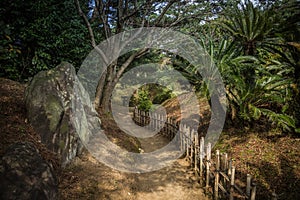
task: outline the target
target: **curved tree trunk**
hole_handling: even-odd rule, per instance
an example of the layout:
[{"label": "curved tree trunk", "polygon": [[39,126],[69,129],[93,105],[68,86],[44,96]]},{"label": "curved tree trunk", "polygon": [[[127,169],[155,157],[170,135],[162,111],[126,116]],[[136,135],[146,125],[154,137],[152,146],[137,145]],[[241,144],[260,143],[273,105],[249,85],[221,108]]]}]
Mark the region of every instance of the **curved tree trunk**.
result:
[{"label": "curved tree trunk", "polygon": [[145,53],[148,49],[144,48],[132,54],[122,65],[116,73],[114,69],[116,66],[117,61],[116,61],[111,65],[108,68],[106,76],[106,80],[103,84],[99,82],[99,83],[97,87],[97,95],[98,95],[95,100],[101,99],[99,104],[94,104],[99,106],[103,112],[110,112],[111,110],[110,105],[110,101],[113,90],[124,72],[127,68],[133,61],[136,57],[140,56]]}]

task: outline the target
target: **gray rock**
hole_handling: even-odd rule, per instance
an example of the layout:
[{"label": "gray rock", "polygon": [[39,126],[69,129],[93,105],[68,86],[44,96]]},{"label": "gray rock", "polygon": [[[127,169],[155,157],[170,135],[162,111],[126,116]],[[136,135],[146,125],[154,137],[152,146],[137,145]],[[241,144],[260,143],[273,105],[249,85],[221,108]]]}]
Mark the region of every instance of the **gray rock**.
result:
[{"label": "gray rock", "polygon": [[58,182],[53,170],[52,166],[47,163],[40,155],[35,147],[30,143],[16,143],[10,146],[7,150],[5,154],[0,161],[0,199],[18,199],[27,200],[38,199],[53,200],[58,199]]},{"label": "gray rock", "polygon": [[40,134],[42,142],[46,144],[47,148],[58,154],[61,159],[61,165],[64,166],[77,155],[81,153],[83,148],[83,144],[87,143],[91,134],[90,127],[96,127],[100,128],[100,121],[95,110],[94,109],[88,94],[78,79],[74,68],[70,63],[63,62],[54,69],[38,73],[32,80],[25,93],[26,106],[28,114],[28,118],[37,133]]}]

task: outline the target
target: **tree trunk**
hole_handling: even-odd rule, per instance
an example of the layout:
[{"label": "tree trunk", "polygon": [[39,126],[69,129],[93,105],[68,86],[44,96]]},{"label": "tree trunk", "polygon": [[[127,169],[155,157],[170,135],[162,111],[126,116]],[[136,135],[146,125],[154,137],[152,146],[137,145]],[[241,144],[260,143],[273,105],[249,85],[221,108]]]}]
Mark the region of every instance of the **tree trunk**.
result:
[{"label": "tree trunk", "polygon": [[300,128],[300,61],[298,61],[297,65],[296,63],[295,72],[295,80],[296,88],[294,100],[295,119],[296,121],[296,128]]},{"label": "tree trunk", "polygon": [[105,78],[106,82],[105,80],[102,84],[100,82],[102,78],[100,80],[96,90],[96,95],[97,95],[95,99],[100,100],[100,102],[98,105],[96,101],[94,102],[95,106],[99,106],[95,108],[100,107],[103,112],[108,112],[111,110],[110,105],[110,100],[113,90],[124,72],[126,69],[133,61],[136,57],[140,56],[145,53],[148,49],[146,47],[145,49],[141,49],[138,51],[132,54],[122,65],[116,73],[114,69],[117,65],[117,61],[116,61],[108,67]]},{"label": "tree trunk", "polygon": [[[184,17],[179,16],[169,23],[164,23],[164,17],[173,5],[179,1],[173,0],[169,0],[160,13],[158,13],[156,18],[152,23],[146,18],[147,14],[141,14],[144,13],[150,13],[156,10],[156,6],[154,6],[155,1],[146,1],[143,3],[139,3],[136,0],[131,2],[127,0],[125,1],[122,0],[114,1],[117,5],[109,3],[111,1],[105,1],[95,0],[97,13],[94,17],[98,17],[102,25],[105,38],[108,39],[113,35],[123,32],[128,24],[131,29],[132,25],[139,27],[145,27],[145,23],[147,22],[147,26],[152,27],[173,27],[181,23],[187,19],[199,18],[199,13],[195,13],[195,15]],[[109,104],[113,89],[126,69],[136,57],[140,56],[148,50],[146,49],[141,49],[130,56],[116,72],[115,69],[117,61],[113,64],[114,68],[110,66],[100,79],[96,88],[94,105],[96,109],[102,107],[103,112],[108,112],[110,109]],[[80,6],[79,0],[74,0],[77,9],[79,14],[83,19],[87,27],[91,42],[92,47],[96,50],[103,59],[106,64],[110,63],[107,55],[116,55],[113,53],[119,53],[121,47],[118,48],[114,43],[114,50],[118,52],[106,52],[110,49],[101,49],[97,46],[93,30],[88,18],[82,10]],[[134,36],[127,41],[127,45],[140,34],[141,28]],[[117,11],[117,15],[111,20],[111,10],[113,9]],[[116,24],[116,26],[111,26],[111,24]]]},{"label": "tree trunk", "polygon": [[104,92],[100,107],[101,107],[101,110],[106,113],[111,111],[110,102],[112,101],[110,101],[114,87],[112,84],[109,84],[106,88]]},{"label": "tree trunk", "polygon": [[99,81],[97,86],[95,95],[94,106],[95,108],[99,108],[101,103],[104,88],[107,74],[107,71],[105,71],[101,77]]}]

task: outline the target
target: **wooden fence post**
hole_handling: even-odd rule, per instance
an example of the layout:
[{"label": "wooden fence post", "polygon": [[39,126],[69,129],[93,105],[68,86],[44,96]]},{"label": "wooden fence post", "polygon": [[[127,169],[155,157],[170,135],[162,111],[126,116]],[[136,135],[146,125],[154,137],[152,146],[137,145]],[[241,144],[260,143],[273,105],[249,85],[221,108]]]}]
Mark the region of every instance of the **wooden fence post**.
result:
[{"label": "wooden fence post", "polygon": [[228,162],[228,170],[227,175],[228,173],[229,183],[228,183],[226,188],[228,192],[229,190],[230,192],[230,182],[231,178],[230,180],[231,176],[232,172],[231,174],[232,164],[232,160],[231,158]]},{"label": "wooden fence post", "polygon": [[220,173],[219,175],[220,169],[220,151],[218,150],[216,150],[216,165],[215,176],[214,191],[214,199],[216,200],[218,199],[219,183],[219,179]]},{"label": "wooden fence post", "polygon": [[[228,155],[227,153],[223,153],[222,156],[222,164],[221,171],[225,173],[225,175],[228,169]],[[228,184],[227,185],[227,181],[225,177],[223,175],[222,183],[224,187],[224,189],[226,189]]]},{"label": "wooden fence post", "polygon": [[195,153],[194,158],[194,166],[196,174],[197,176],[198,172],[197,174],[198,169],[198,165],[199,153],[200,152],[199,149],[199,141],[198,134],[195,130],[194,143],[194,155]]},{"label": "wooden fence post", "polygon": [[190,129],[190,135],[189,139],[190,143],[190,161],[192,168],[194,164],[194,160],[193,157],[195,152],[193,151],[195,150],[194,147],[195,146],[194,141],[194,136],[195,134],[193,129]]},{"label": "wooden fence post", "polygon": [[142,122],[142,126],[146,125],[145,124],[145,111],[141,111]]},{"label": "wooden fence post", "polygon": [[175,131],[174,126],[175,128],[175,123],[172,117],[170,119],[170,142],[172,139],[176,139],[174,138],[175,136]]},{"label": "wooden fence post", "polygon": [[135,123],[136,117],[136,108],[135,106],[133,113],[133,120]]},{"label": "wooden fence post", "polygon": [[159,128],[162,132],[162,135],[164,135],[163,128],[164,128],[163,124],[164,118],[163,120],[163,115],[161,114],[159,114]]},{"label": "wooden fence post", "polygon": [[277,200],[278,198],[276,193],[274,192],[273,191],[271,200]]},{"label": "wooden fence post", "polygon": [[[178,128],[177,123],[175,119],[172,119],[173,129],[172,134],[172,138],[174,138],[177,134]],[[176,140],[178,143],[177,137]]]},{"label": "wooden fence post", "polygon": [[[136,124],[143,126],[148,125],[148,128],[154,130],[161,130],[162,135],[166,136],[170,140],[175,139],[180,149],[185,155],[186,159],[190,161],[190,165],[194,170],[198,180],[200,176],[200,185],[205,187],[205,193],[207,194],[212,190],[214,200],[217,200],[224,195],[219,194],[219,189],[229,196],[229,200],[233,200],[236,192],[240,193],[245,199],[255,200],[256,194],[256,184],[252,179],[251,175],[247,173],[246,186],[246,192],[243,192],[242,189],[235,185],[235,168],[232,164],[232,159],[228,160],[228,154],[224,153],[220,154],[220,150],[216,150],[216,162],[213,162],[211,158],[211,143],[207,144],[205,153],[205,142],[204,137],[199,138],[198,133],[185,124],[180,123],[175,121],[173,118],[165,117],[158,113],[141,111],[135,107],[133,114],[133,119]],[[277,200],[277,196],[274,191],[272,194],[272,200]],[[215,171],[211,171],[211,165],[215,163]],[[211,185],[211,178],[214,177],[214,186]],[[204,175],[205,172],[206,178]]]},{"label": "wooden fence post", "polygon": [[250,200],[255,200],[256,196],[256,184],[253,180],[252,185],[252,187]]},{"label": "wooden fence post", "polygon": [[168,138],[169,138],[169,118],[167,117],[168,118],[164,118],[166,119],[164,127],[165,129],[163,132],[165,133],[165,137]]},{"label": "wooden fence post", "polygon": [[182,151],[186,150],[184,148],[184,141],[183,130],[183,126],[180,122],[179,127],[179,131],[180,139],[181,147],[181,151]]},{"label": "wooden fence post", "polygon": [[235,167],[233,166],[231,166],[231,170],[229,171],[231,171],[230,186],[230,200],[233,200],[234,191],[235,179]]},{"label": "wooden fence post", "polygon": [[153,130],[153,113],[151,112],[148,113],[149,117],[149,126],[150,130]]},{"label": "wooden fence post", "polygon": [[251,191],[251,175],[249,174],[247,174],[246,187],[246,194],[249,198],[250,197]]},{"label": "wooden fence post", "polygon": [[161,130],[162,130],[162,115],[158,113],[158,129]]},{"label": "wooden fence post", "polygon": [[166,119],[164,115],[161,115],[161,126],[164,137],[165,136],[168,134],[165,132],[165,125]]},{"label": "wooden fence post", "polygon": [[169,140],[171,141],[173,137],[173,130],[174,132],[173,127],[173,121],[170,117],[169,120]]},{"label": "wooden fence post", "polygon": [[[176,122],[175,120],[175,128],[176,140],[178,144],[179,142],[181,147],[180,134],[180,127],[179,122]],[[181,148],[180,149],[181,151]]]},{"label": "wooden fence post", "polygon": [[207,147],[206,158],[206,194],[208,194],[209,190],[210,174],[210,167],[211,151],[211,143],[208,143]]},{"label": "wooden fence post", "polygon": [[223,155],[223,170],[226,171],[227,171],[228,167],[228,155],[229,154],[225,153]]},{"label": "wooden fence post", "polygon": [[185,125],[185,131],[186,145],[186,157],[188,160],[189,156],[190,152],[189,154],[190,140],[189,142],[190,138],[189,140],[190,128],[189,127]]},{"label": "wooden fence post", "polygon": [[200,184],[202,187],[203,183],[203,179],[202,181],[203,177],[203,167],[204,151],[204,137],[201,137],[199,151],[200,161],[199,166],[200,164],[199,170],[200,176],[199,174],[200,178]]}]

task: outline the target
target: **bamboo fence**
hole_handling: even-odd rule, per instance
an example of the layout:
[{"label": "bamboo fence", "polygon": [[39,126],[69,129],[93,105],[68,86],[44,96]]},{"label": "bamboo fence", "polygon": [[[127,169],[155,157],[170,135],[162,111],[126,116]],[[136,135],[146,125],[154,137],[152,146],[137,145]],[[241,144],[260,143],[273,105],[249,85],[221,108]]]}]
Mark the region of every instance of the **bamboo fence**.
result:
[{"label": "bamboo fence", "polygon": [[[133,115],[134,122],[141,126],[147,126],[149,129],[158,131],[170,140],[175,139],[179,140],[180,149],[186,157],[194,171],[195,175],[198,179],[201,186],[204,188],[207,195],[212,195],[214,200],[223,199],[227,199],[231,200],[236,199],[244,199],[255,200],[257,188],[255,181],[249,173],[245,178],[245,187],[239,187],[236,183],[236,169],[232,163],[232,159],[229,158],[227,153],[221,153],[217,149],[212,159],[212,147],[210,143],[205,145],[204,137],[199,137],[198,132],[192,129],[188,126],[177,122],[173,119],[165,117],[155,112],[147,112],[141,111],[135,108]],[[277,199],[276,195],[273,195],[272,200],[276,200]]]}]

